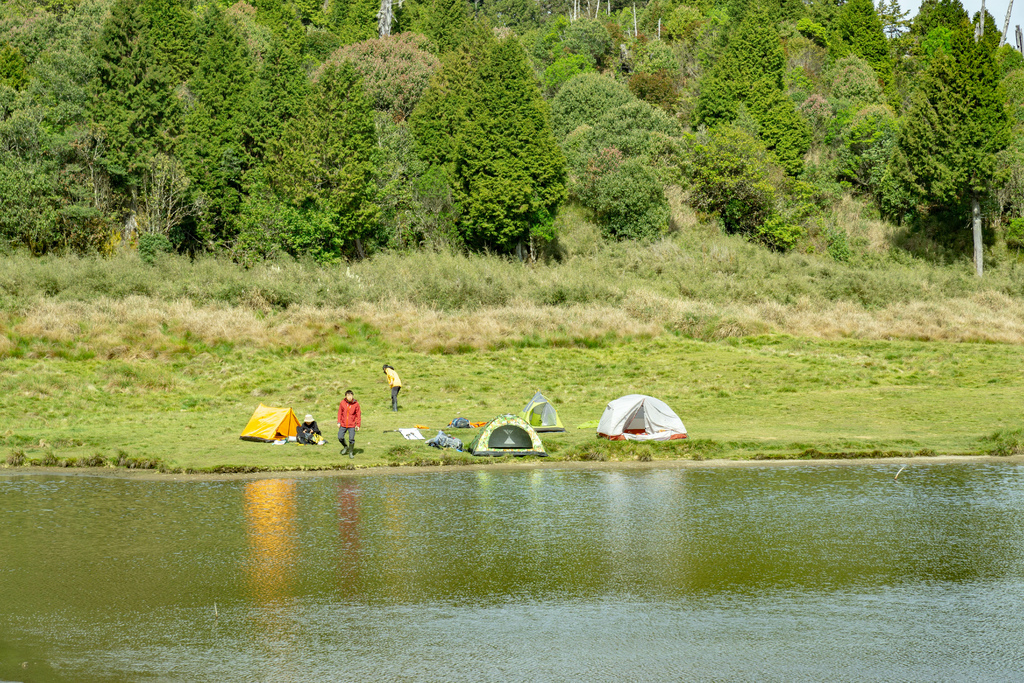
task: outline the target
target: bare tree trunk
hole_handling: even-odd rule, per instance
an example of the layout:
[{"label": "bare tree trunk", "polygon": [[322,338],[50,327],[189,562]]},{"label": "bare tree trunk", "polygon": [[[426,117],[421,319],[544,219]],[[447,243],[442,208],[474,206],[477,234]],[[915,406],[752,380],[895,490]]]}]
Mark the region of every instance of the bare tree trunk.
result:
[{"label": "bare tree trunk", "polygon": [[1003,29],[1001,34],[1001,38],[999,46],[1001,47],[1006,44],[1007,40],[1007,35],[1010,23],[1012,9],[1013,7],[1013,0],[1010,0],[1005,18]]},{"label": "bare tree trunk", "polygon": [[391,36],[391,28],[393,21],[393,13],[392,0],[381,0],[378,16],[378,31],[379,37]]},{"label": "bare tree trunk", "polygon": [[974,259],[977,277],[982,277],[983,273],[983,253],[982,230],[982,219],[980,205],[980,201],[976,195],[972,199],[972,219],[974,250]]}]

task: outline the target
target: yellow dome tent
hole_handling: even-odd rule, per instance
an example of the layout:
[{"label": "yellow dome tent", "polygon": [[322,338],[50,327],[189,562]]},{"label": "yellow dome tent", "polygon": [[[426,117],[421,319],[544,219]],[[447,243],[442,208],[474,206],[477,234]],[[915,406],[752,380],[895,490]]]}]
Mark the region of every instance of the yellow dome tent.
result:
[{"label": "yellow dome tent", "polygon": [[241,434],[240,439],[249,441],[262,442],[272,442],[296,436],[299,421],[291,408],[268,407],[261,403],[255,411]]}]

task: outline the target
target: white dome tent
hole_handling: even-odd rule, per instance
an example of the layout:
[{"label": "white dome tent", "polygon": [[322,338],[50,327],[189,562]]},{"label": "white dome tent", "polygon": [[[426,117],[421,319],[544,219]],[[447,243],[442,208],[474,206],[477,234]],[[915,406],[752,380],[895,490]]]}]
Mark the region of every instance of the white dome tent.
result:
[{"label": "white dome tent", "polygon": [[598,436],[614,440],[650,440],[661,441],[687,438],[687,432],[681,420],[671,408],[661,400],[648,396],[635,394],[623,396],[612,401],[608,404],[600,420],[597,430]]}]

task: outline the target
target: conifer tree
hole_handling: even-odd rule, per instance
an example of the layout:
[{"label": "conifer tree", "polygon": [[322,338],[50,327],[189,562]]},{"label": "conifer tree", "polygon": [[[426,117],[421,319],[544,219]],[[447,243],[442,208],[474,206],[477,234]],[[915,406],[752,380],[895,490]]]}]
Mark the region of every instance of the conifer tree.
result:
[{"label": "conifer tree", "polygon": [[220,8],[214,5],[207,10],[200,28],[201,57],[189,85],[194,101],[186,117],[186,136],[183,153],[185,166],[205,200],[205,210],[193,237],[208,246],[227,243],[232,237],[231,221],[240,206],[243,176],[249,163],[243,144],[246,115],[249,109],[247,100],[252,74],[249,52],[236,28],[229,22]]},{"label": "conifer tree", "polygon": [[194,66],[195,50],[194,19],[187,3],[183,0],[144,0],[140,7],[147,20],[149,37],[155,57],[166,65],[172,82],[176,84],[187,80]]},{"label": "conifer tree", "polygon": [[282,138],[271,143],[272,163],[267,171],[273,188],[294,207],[303,212],[303,220],[290,236],[291,248],[326,259],[348,253],[361,256],[367,242],[381,240],[374,197],[373,175],[376,159],[376,134],[371,105],[362,90],[359,77],[349,62],[340,65],[330,64],[321,72],[318,82],[308,94],[301,114],[287,125]]},{"label": "conifer tree", "polygon": [[1011,130],[991,53],[986,45],[975,41],[973,29],[964,12],[952,37],[950,55],[940,49],[921,78],[919,87],[912,96],[910,108],[903,119],[899,136],[899,154],[890,172],[899,176],[920,200],[954,217],[952,227],[961,224],[969,209],[975,214],[975,259],[977,274],[981,275],[981,245],[980,201],[999,178],[997,154],[1008,145]]},{"label": "conifer tree", "polygon": [[465,236],[470,244],[506,251],[533,237],[551,239],[556,208],[564,197],[565,160],[554,139],[548,110],[519,43],[514,37],[499,42],[482,63],[476,74],[476,83],[468,102],[465,125],[458,138],[459,157],[455,165],[455,187],[463,208]]},{"label": "conifer tree", "polygon": [[378,37],[378,20],[377,15],[380,8],[380,0],[331,0],[328,10],[329,19],[344,44],[349,44]]},{"label": "conifer tree", "polygon": [[462,42],[463,34],[468,18],[466,0],[431,0],[426,10],[422,28],[425,33],[434,43],[440,56],[457,47]]},{"label": "conifer tree", "polygon": [[248,110],[245,125],[245,144],[253,165],[261,165],[271,141],[280,139],[287,124],[302,112],[306,95],[306,77],[301,60],[280,40],[274,40],[264,57],[261,67],[253,81],[248,99]]},{"label": "conifer tree", "polygon": [[909,10],[905,11],[901,9],[899,0],[879,0],[878,5],[876,10],[884,32],[887,38],[891,40],[896,38],[905,32],[911,23],[907,18],[909,15]]},{"label": "conifer tree", "polygon": [[960,0],[922,0],[920,8],[911,25],[911,32],[921,39],[934,29],[940,27],[946,27],[951,29],[957,26],[966,15]]},{"label": "conifer tree", "polygon": [[750,7],[726,49],[726,59],[702,82],[694,117],[700,125],[715,125],[733,122],[743,105],[756,122],[759,133],[767,148],[773,151],[782,166],[791,174],[799,173],[802,168],[802,157],[810,147],[811,135],[809,127],[783,92],[785,61],[778,32],[764,4]]},{"label": "conifer tree", "polygon": [[149,33],[150,22],[138,0],[116,0],[98,38],[96,49],[96,76],[92,84],[93,102],[91,117],[103,132],[106,142],[104,165],[116,184],[135,186],[154,152],[170,148],[173,129],[177,126],[180,110],[172,89],[173,79],[168,61],[157,58]]},{"label": "conifer tree", "polygon": [[22,90],[28,83],[28,75],[25,60],[18,49],[5,43],[0,43],[0,84],[4,84],[15,90]]},{"label": "conifer tree", "polygon": [[855,54],[865,60],[875,71],[885,86],[892,82],[892,65],[888,44],[881,21],[873,5],[871,0],[849,0],[843,7],[834,24],[836,37]]},{"label": "conifer tree", "polygon": [[253,0],[252,4],[257,8],[256,21],[271,30],[276,38],[296,54],[301,54],[304,46],[305,34],[305,29],[297,14],[296,8],[290,3],[285,0]]},{"label": "conifer tree", "polygon": [[462,235],[471,246],[507,251],[535,237],[550,238],[556,209],[565,192],[565,160],[554,139],[549,111],[519,43],[513,38],[496,42],[485,26],[467,35],[467,43],[445,56],[432,86],[410,119],[420,157],[429,164],[443,169],[462,208]]},{"label": "conifer tree", "polygon": [[736,91],[741,94],[748,92],[751,86],[758,81],[767,80],[781,91],[785,72],[785,59],[778,31],[766,7],[761,4],[755,4],[747,13],[729,44],[727,52],[727,58],[724,63]]},{"label": "conifer tree", "polygon": [[792,101],[767,78],[755,83],[752,87],[747,102],[750,113],[758,125],[758,135],[768,149],[772,151],[781,166],[791,175],[797,175],[803,168],[803,156],[811,146],[811,132],[809,127],[796,111]]}]

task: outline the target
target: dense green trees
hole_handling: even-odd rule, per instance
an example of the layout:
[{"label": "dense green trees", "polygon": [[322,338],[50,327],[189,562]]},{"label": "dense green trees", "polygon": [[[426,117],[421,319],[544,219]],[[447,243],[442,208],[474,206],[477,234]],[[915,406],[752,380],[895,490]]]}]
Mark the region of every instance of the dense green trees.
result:
[{"label": "dense green trees", "polygon": [[899,135],[900,158],[894,165],[894,171],[918,199],[930,205],[932,210],[954,219],[966,216],[969,204],[975,215],[975,260],[977,271],[981,274],[981,234],[980,203],[999,179],[998,154],[1008,145],[1010,138],[1010,123],[1007,116],[990,45],[975,39],[973,29],[964,13],[953,31],[949,53],[940,48],[930,61],[913,96]]},{"label": "dense green trees", "polygon": [[547,104],[542,100],[538,85],[527,64],[521,44],[513,38],[495,41],[483,33],[478,40],[446,58],[435,84],[435,96],[426,98],[411,119],[423,156],[444,169],[461,209],[464,239],[472,246],[504,251],[535,239],[550,240],[557,207],[564,196],[564,158],[554,139]]},{"label": "dense green trees", "polygon": [[538,3],[528,0],[411,0],[393,5],[392,37],[378,38],[380,1],[257,0],[235,3],[194,3],[189,0],[86,0],[55,5],[10,2],[0,7],[0,240],[42,253],[56,250],[107,251],[152,234],[181,251],[223,251],[246,263],[287,253],[324,260],[357,258],[377,248],[449,247],[524,254],[553,239],[560,205],[573,201],[608,239],[656,239],[672,226],[667,196],[676,196],[706,217],[773,249],[820,249],[829,214],[843,193],[857,193],[887,216],[950,248],[966,250],[964,224],[972,209],[995,211],[993,225],[1024,225],[1024,97],[1024,58],[1011,47],[996,48],[997,29],[987,14],[981,41],[958,0],[925,0],[909,31],[898,2],[800,0],[650,0],[633,7]]}]

